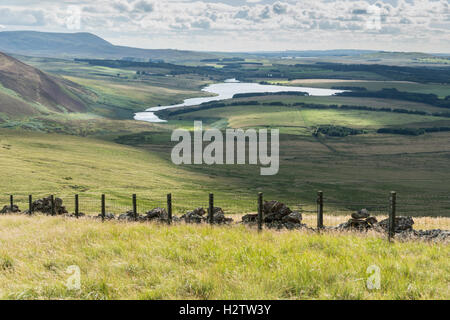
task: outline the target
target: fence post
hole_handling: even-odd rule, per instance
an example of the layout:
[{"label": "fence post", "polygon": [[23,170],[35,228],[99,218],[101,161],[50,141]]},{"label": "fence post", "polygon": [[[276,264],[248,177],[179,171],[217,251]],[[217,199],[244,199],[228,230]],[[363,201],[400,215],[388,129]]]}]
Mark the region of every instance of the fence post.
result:
[{"label": "fence post", "polygon": [[213,193],[210,193],[209,196],[209,205],[208,216],[208,220],[210,224],[213,224],[214,205],[214,197]]},{"label": "fence post", "polygon": [[323,193],[322,191],[318,191],[317,204],[317,228],[319,232],[324,227],[323,224],[323,206],[324,208],[323,201]]},{"label": "fence post", "polygon": [[102,194],[101,199],[101,214],[102,222],[106,221],[105,220],[106,213],[105,202],[105,194]]},{"label": "fence post", "polygon": [[51,204],[51,215],[54,216],[55,214],[55,206],[54,195],[52,195],[50,196]]},{"label": "fence post", "polygon": [[75,194],[75,215],[78,220],[79,217],[79,198],[78,194]]},{"label": "fence post", "polygon": [[261,193],[258,193],[258,231],[262,231],[263,225],[263,193],[259,192]]},{"label": "fence post", "polygon": [[138,220],[137,211],[137,201],[136,194],[133,194],[132,197],[133,213],[134,220],[136,221]]},{"label": "fence post", "polygon": [[396,205],[397,193],[393,190],[390,194],[390,202],[389,221],[388,240],[391,241],[391,239],[395,237],[395,230],[396,210]]},{"label": "fence post", "polygon": [[32,195],[29,195],[28,199],[29,201],[29,215],[32,215],[33,211],[32,199]]},{"label": "fence post", "polygon": [[172,196],[171,194],[167,194],[167,203],[168,219],[168,224],[170,225],[172,222]]},{"label": "fence post", "polygon": [[14,199],[13,195],[10,195],[10,208],[11,212],[13,212],[14,200]]}]

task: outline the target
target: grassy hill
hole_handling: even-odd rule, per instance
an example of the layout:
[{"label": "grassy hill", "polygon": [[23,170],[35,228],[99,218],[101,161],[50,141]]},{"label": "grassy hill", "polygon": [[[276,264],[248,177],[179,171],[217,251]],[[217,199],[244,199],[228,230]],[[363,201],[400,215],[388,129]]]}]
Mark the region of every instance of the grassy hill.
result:
[{"label": "grassy hill", "polygon": [[95,35],[90,33],[55,33],[28,31],[5,31],[0,33],[0,51],[11,53],[43,57],[84,58],[100,58],[121,59],[125,57],[148,59],[162,59],[166,61],[179,62],[197,60],[214,57],[212,54],[188,51],[157,49],[141,49],[114,45]]},{"label": "grassy hill", "polygon": [[50,75],[0,52],[0,112],[9,116],[25,116],[53,112],[82,112],[86,111],[86,107],[85,102],[79,97],[85,93],[82,87],[74,83],[55,76]]}]

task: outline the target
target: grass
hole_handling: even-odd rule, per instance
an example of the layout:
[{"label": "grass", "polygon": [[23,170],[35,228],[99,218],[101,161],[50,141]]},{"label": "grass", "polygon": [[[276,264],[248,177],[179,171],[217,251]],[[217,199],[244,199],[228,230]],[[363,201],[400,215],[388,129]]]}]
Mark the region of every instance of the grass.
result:
[{"label": "grass", "polygon": [[414,115],[385,112],[376,112],[352,110],[336,110],[328,109],[322,110],[302,108],[297,108],[273,106],[233,106],[192,112],[172,117],[172,119],[181,119],[185,121],[203,120],[212,126],[221,127],[242,128],[279,128],[282,133],[298,134],[310,136],[311,132],[310,128],[319,125],[335,125],[355,128],[366,129],[374,131],[379,128],[389,126],[407,126],[413,123],[425,123],[442,120],[438,117]]},{"label": "grass", "polygon": [[[329,234],[321,235],[305,232],[281,232],[265,231],[260,234],[243,226],[226,228],[220,227],[179,225],[170,227],[164,225],[146,224],[101,223],[89,220],[68,220],[62,218],[5,216],[0,219],[0,298],[5,299],[257,299],[450,299],[448,287],[449,249],[447,244],[418,242],[400,242],[391,244],[375,235]],[[70,290],[65,286],[70,275],[66,273],[67,267],[77,265],[81,272],[81,290]],[[373,264],[381,269],[381,289],[367,290],[366,281],[370,275],[366,271]]]},{"label": "grass", "polygon": [[[137,127],[135,122],[111,121],[107,123],[100,122],[104,130],[102,138],[111,139],[124,131],[123,143],[127,143],[129,130],[145,131],[133,146],[120,145],[109,141],[58,134],[42,134],[31,131],[1,129],[0,154],[2,160],[0,175],[10,182],[0,186],[0,203],[7,204],[9,195],[14,193],[22,209],[27,207],[27,195],[32,194],[35,198],[54,194],[63,198],[70,208],[73,204],[73,195],[78,192],[82,200],[82,211],[86,213],[99,213],[100,193],[107,194],[108,209],[115,213],[122,213],[130,209],[132,192],[138,194],[140,212],[164,205],[166,193],[173,193],[176,213],[201,206],[207,206],[208,192],[214,192],[217,204],[229,213],[242,213],[256,210],[256,194],[263,191],[266,199],[283,201],[294,209],[301,205],[305,210],[315,210],[315,196],[317,189],[325,192],[327,213],[347,215],[357,209],[368,208],[373,214],[387,214],[387,195],[392,190],[399,192],[399,214],[417,216],[448,216],[450,208],[448,195],[449,167],[447,146],[449,133],[440,133],[414,137],[369,134],[355,137],[317,139],[313,137],[285,134],[281,135],[280,170],[277,176],[260,176],[259,166],[241,165],[232,166],[174,165],[169,157],[174,143],[170,142],[170,131],[164,131],[159,127],[144,123]],[[98,129],[96,120],[92,120],[92,126]]]}]

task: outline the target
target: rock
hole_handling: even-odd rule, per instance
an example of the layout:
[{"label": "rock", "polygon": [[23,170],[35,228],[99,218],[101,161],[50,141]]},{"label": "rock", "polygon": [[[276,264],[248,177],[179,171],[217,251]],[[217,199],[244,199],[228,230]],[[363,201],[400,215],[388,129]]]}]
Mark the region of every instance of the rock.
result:
[{"label": "rock", "polygon": [[245,223],[256,223],[258,218],[258,214],[248,214],[242,217],[242,222]]},{"label": "rock", "polygon": [[[113,220],[115,219],[115,215],[112,213],[105,213],[105,220]],[[102,219],[102,214],[100,214],[95,217],[98,219]],[[74,214],[73,216],[75,216]]]},{"label": "rock", "polygon": [[450,231],[446,230],[435,229],[435,230],[425,230],[414,231],[415,236],[429,240],[435,240],[444,241],[449,239],[450,237]]},{"label": "rock", "polygon": [[6,214],[15,213],[19,213],[21,212],[18,206],[17,205],[13,205],[12,207],[9,205],[5,205],[2,209],[1,211],[0,209],[0,214]]},{"label": "rock", "polygon": [[226,224],[234,222],[232,218],[226,218],[223,210],[219,207],[215,207],[213,210],[213,223],[216,224]]},{"label": "rock", "polygon": [[292,213],[292,211],[284,204],[277,201],[265,201],[263,206],[264,222],[269,223],[270,223],[274,221],[280,221],[286,216]]},{"label": "rock", "polygon": [[[300,212],[294,212],[288,207],[284,204],[280,202],[276,201],[266,201],[263,206],[263,221],[264,225],[268,228],[279,229],[297,229],[304,228],[307,226],[302,223],[302,216]],[[242,217],[242,222],[248,224],[256,224],[258,221],[258,214],[249,214]]]},{"label": "rock", "polygon": [[352,218],[336,227],[330,229],[341,230],[349,230],[366,231],[375,228],[378,220],[374,217],[370,217],[370,212],[366,209],[362,209],[352,214]]},{"label": "rock", "polygon": [[[85,213],[80,212],[79,211],[78,216],[79,218],[87,216],[84,214]],[[75,213],[72,213],[67,216],[70,217],[76,218],[77,217]]]},{"label": "rock", "polygon": [[408,230],[398,233],[396,236],[397,239],[401,239],[405,240],[412,239],[419,239],[429,241],[442,241],[447,242],[450,238],[450,231],[446,230],[434,229],[436,230]]},{"label": "rock", "polygon": [[165,208],[155,208],[147,212],[143,218],[144,221],[154,221],[167,222],[168,220],[168,214]]},{"label": "rock", "polygon": [[366,231],[372,227],[372,226],[367,220],[363,219],[349,219],[348,222],[342,224],[337,227],[336,229],[341,230],[351,230],[349,229],[361,231]]},{"label": "rock", "polygon": [[[119,215],[118,220],[122,220],[135,221],[135,219],[134,212],[131,210],[123,214]],[[141,220],[142,219],[139,213],[137,215],[137,220]]]},{"label": "rock", "polygon": [[[414,221],[411,217],[396,217],[395,222],[395,233],[400,233],[406,231],[410,231],[413,229]],[[388,232],[389,226],[389,219],[386,219],[378,223],[378,226],[382,228],[384,231]]]},{"label": "rock", "polygon": [[[47,214],[52,214],[52,210],[51,197],[47,197],[45,198],[39,199],[33,202],[32,204],[33,212],[39,212]],[[61,215],[69,213],[63,205],[63,203],[62,199],[58,198],[54,198],[54,211],[55,215]]]},{"label": "rock", "polygon": [[289,223],[300,224],[302,220],[302,216],[300,212],[295,211],[284,217],[283,217],[282,221],[285,222]]},{"label": "rock", "polygon": [[363,209],[359,211],[352,214],[352,218],[355,219],[365,219],[370,217],[369,211],[367,209]]},{"label": "rock", "polygon": [[115,219],[115,215],[112,213],[106,213],[105,215],[105,219],[108,220],[113,220]]},{"label": "rock", "polygon": [[206,212],[204,209],[205,208],[198,208],[194,210],[185,214],[186,215],[181,216],[181,220],[182,219],[187,223],[201,223],[204,221],[206,221],[206,218],[204,216]]}]

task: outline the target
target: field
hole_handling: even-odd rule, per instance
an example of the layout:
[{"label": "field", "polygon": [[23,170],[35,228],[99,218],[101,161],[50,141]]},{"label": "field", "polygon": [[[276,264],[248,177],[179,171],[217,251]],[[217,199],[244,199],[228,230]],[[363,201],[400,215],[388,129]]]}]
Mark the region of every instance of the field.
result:
[{"label": "field", "polygon": [[[26,218],[14,216],[0,218],[0,298],[7,299],[263,299],[448,299],[449,245],[417,242],[402,242],[391,244],[375,235],[328,234],[322,235],[304,232],[276,232],[266,231],[260,234],[244,227],[172,226],[127,224],[45,217]],[[67,272],[69,266],[79,266],[81,290],[70,290],[65,286],[72,273]],[[380,289],[369,290],[365,284],[372,274],[366,270],[374,265],[380,268]]]},{"label": "field", "polygon": [[[166,207],[166,194],[173,194],[174,215],[179,216],[195,208],[208,206],[208,193],[214,193],[215,204],[238,223],[243,214],[257,211],[257,194],[263,191],[265,200],[278,200],[303,213],[303,221],[310,227],[316,227],[317,191],[323,190],[325,205],[324,226],[335,226],[347,220],[354,211],[365,208],[380,220],[385,219],[389,210],[389,191],[398,191],[397,215],[414,217],[416,229],[450,229],[450,132],[442,131],[415,136],[376,133],[379,128],[425,128],[450,127],[450,118],[439,115],[307,107],[292,104],[348,105],[441,113],[446,109],[418,102],[373,98],[276,96],[254,97],[225,101],[236,105],[198,111],[194,109],[168,117],[169,123],[151,124],[132,120],[133,114],[158,105],[175,104],[187,98],[202,96],[201,86],[221,80],[219,75],[166,73],[142,74],[131,68],[112,68],[65,60],[38,58],[22,58],[29,63],[83,88],[87,112],[40,112],[38,106],[28,104],[22,109],[0,115],[0,176],[4,182],[0,186],[0,209],[8,203],[11,194],[22,211],[28,208],[28,194],[36,199],[52,195],[62,198],[70,213],[74,211],[74,194],[80,195],[80,211],[90,216],[100,214],[100,194],[106,194],[106,212],[118,215],[131,209],[131,195],[136,194],[139,214],[157,207]],[[0,299],[449,299],[449,243],[414,241],[387,242],[384,235],[373,233],[349,233],[263,230],[262,234],[241,224],[218,227],[177,224],[171,226],[143,223],[101,222],[90,217],[77,220],[61,217],[2,215],[0,219]],[[280,170],[276,176],[260,176],[260,165],[174,165],[171,160],[171,130],[178,128],[192,129],[194,120],[202,120],[205,128],[280,129]],[[391,86],[403,91],[437,94],[442,99],[450,94],[447,85],[398,81],[370,72],[297,69],[292,71],[299,79],[288,82],[287,78],[270,79],[285,84],[330,88],[334,86],[360,86],[374,91]],[[318,126],[332,126],[363,130],[359,134],[340,137],[314,134]],[[381,289],[372,291],[366,287],[367,267],[377,265],[381,272]],[[66,288],[67,268],[75,265],[81,269],[81,291]],[[0,102],[14,106],[13,93],[0,86]],[[276,62],[264,60],[264,65],[251,72],[250,76],[275,68]],[[313,74],[325,78],[300,80]],[[244,75],[249,67],[243,67],[236,75]],[[290,70],[287,61],[279,70]],[[233,70],[222,68],[228,76]]]},{"label": "field", "polygon": [[388,112],[379,112],[348,110],[317,110],[305,108],[296,108],[280,106],[249,106],[244,105],[206,110],[183,114],[182,117],[175,116],[171,119],[177,119],[181,118],[185,121],[204,120],[208,124],[214,127],[224,128],[228,126],[232,128],[280,128],[282,133],[293,133],[297,130],[299,134],[311,136],[311,130],[303,130],[320,125],[335,125],[372,130],[388,126],[396,126],[401,125],[406,127],[414,123],[430,123],[434,121],[446,121],[445,119],[438,117],[392,113]]}]

